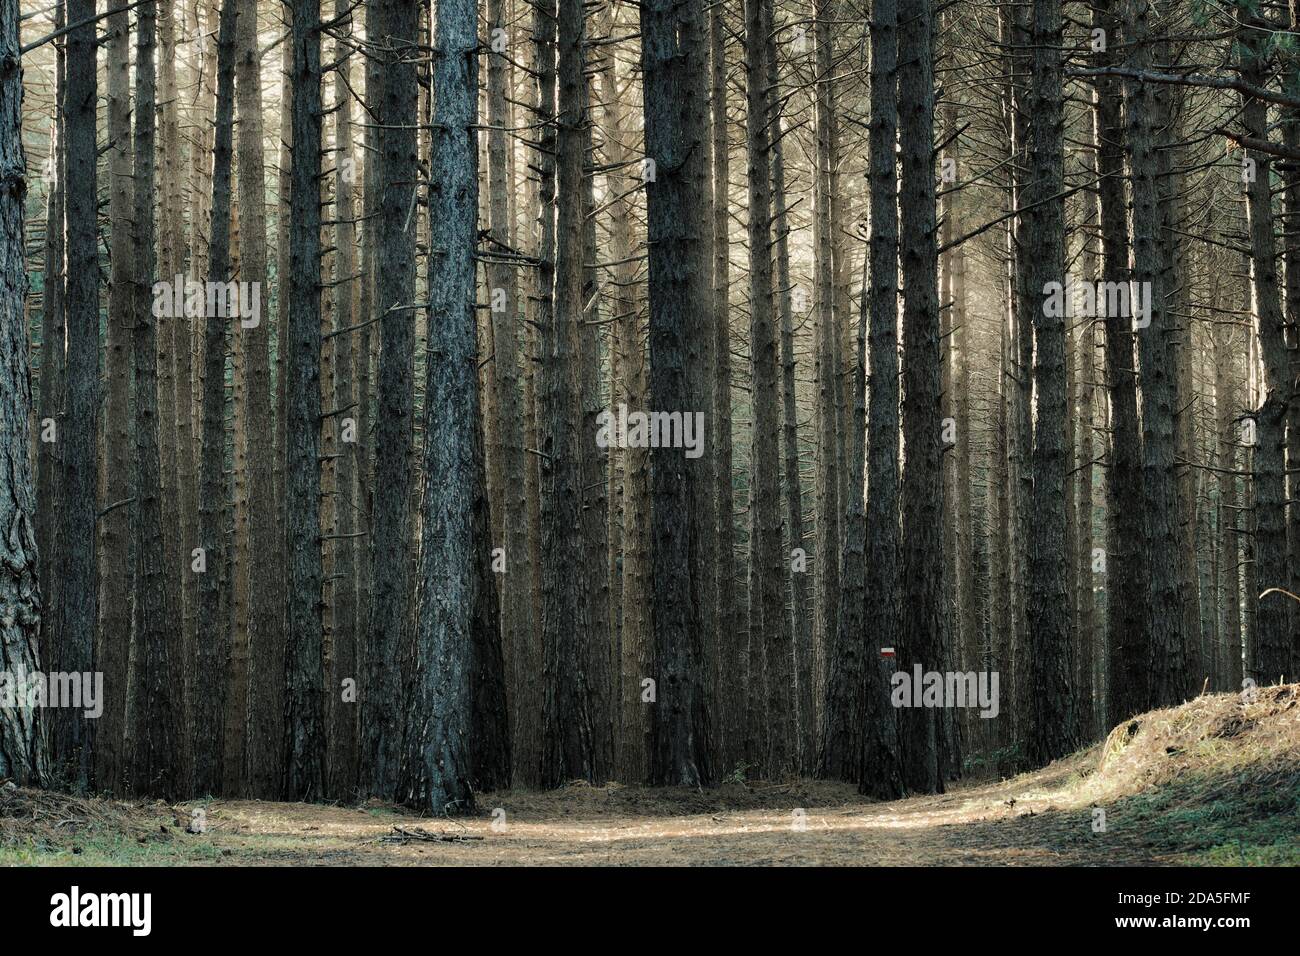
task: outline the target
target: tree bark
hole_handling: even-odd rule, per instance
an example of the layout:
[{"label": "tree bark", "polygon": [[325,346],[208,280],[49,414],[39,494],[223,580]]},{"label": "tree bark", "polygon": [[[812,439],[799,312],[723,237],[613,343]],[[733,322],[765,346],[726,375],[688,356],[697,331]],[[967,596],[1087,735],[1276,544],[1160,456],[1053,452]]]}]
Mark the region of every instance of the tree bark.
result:
[{"label": "tree bark", "polygon": [[[0,539],[0,670],[12,680],[19,673],[34,675],[41,667],[38,648],[41,603],[35,517],[36,499],[30,454],[30,430],[32,403],[25,307],[27,280],[25,257],[24,208],[27,169],[22,140],[23,73],[20,49],[18,0],[0,0],[0,353],[7,357],[0,365],[0,525],[6,532]],[[45,772],[45,754],[34,708],[6,707],[0,711],[0,776],[22,786],[41,785]]]},{"label": "tree bark", "polygon": [[[324,793],[324,732],[322,706],[324,679],[321,639],[322,634],[319,446],[321,341],[320,336],[320,166],[321,131],[320,0],[292,0],[293,79],[291,104],[293,141],[290,206],[290,268],[287,331],[284,520],[286,527],[285,610],[286,668],[284,797],[293,800],[320,798]],[[404,549],[390,545],[392,551],[405,554]]]}]

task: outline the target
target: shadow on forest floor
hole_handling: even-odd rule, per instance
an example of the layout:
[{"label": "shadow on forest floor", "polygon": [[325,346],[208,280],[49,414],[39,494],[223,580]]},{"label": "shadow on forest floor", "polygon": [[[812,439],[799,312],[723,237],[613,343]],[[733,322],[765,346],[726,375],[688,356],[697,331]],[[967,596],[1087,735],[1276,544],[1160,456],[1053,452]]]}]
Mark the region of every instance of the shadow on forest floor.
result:
[{"label": "shadow on forest floor", "polygon": [[[427,819],[387,805],[348,807],[218,799],[175,805],[80,798],[7,787],[0,788],[0,864],[472,865],[675,864],[969,865],[1300,864],[1300,684],[1261,689],[1252,703],[1230,694],[1203,696],[1176,708],[1146,713],[1115,728],[1105,742],[1031,773],[1000,781],[958,780],[947,793],[888,802],[870,802],[848,784],[801,780],[782,784],[730,783],[708,791],[573,784],[547,793],[511,791],[481,795],[477,816],[455,820]],[[202,806],[206,832],[187,833],[192,813]]]}]

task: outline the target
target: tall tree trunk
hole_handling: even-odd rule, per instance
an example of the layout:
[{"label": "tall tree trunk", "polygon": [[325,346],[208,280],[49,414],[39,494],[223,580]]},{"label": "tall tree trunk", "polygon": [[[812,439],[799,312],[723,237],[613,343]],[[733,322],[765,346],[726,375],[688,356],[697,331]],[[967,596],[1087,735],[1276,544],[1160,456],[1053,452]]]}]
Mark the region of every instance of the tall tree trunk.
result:
[{"label": "tall tree trunk", "polygon": [[864,597],[870,595],[879,647],[868,645],[863,649],[865,674],[860,781],[861,792],[883,799],[894,799],[904,792],[898,748],[897,715],[890,702],[888,659],[880,654],[881,647],[897,648],[902,636],[899,485],[898,229],[897,106],[898,10],[897,0],[877,0],[872,6],[869,165],[871,230],[864,287],[868,307],[861,320],[868,325],[869,370],[866,548]]},{"label": "tall tree trunk", "polygon": [[[1254,160],[1254,175],[1246,184],[1252,290],[1252,312],[1264,370],[1264,399],[1255,411],[1256,433],[1253,463],[1255,574],[1258,592],[1289,586],[1285,518],[1285,426],[1290,395],[1271,201],[1271,161],[1267,154],[1256,151],[1249,156]],[[1258,599],[1253,678],[1261,684],[1279,683],[1294,677],[1291,660],[1293,637],[1288,635],[1288,610],[1283,596],[1275,593]],[[1242,8],[1238,9],[1240,73],[1243,82],[1262,87],[1267,83],[1265,43],[1272,25]],[[1268,130],[1268,105],[1262,100],[1242,94],[1242,120],[1247,136],[1266,141]]]},{"label": "tall tree trunk", "polygon": [[751,476],[749,492],[750,546],[749,599],[749,761],[774,779],[782,778],[795,768],[791,745],[795,719],[792,695],[793,659],[789,618],[784,609],[784,580],[788,567],[782,557],[777,438],[779,428],[777,339],[773,320],[769,164],[768,109],[763,0],[745,0],[745,49],[749,267],[750,275],[750,348],[752,400]]},{"label": "tall tree trunk", "polygon": [[178,765],[178,752],[183,748],[180,697],[175,691],[185,665],[173,655],[180,645],[173,635],[177,622],[175,597],[168,588],[167,557],[162,517],[157,378],[157,328],[153,320],[152,278],[156,269],[154,211],[155,189],[155,1],[141,6],[137,22],[135,127],[134,134],[135,309],[134,346],[135,386],[135,480],[137,493],[135,555],[135,630],[128,704],[128,782],[135,793],[174,796],[191,790],[185,767]]},{"label": "tall tree trunk", "polygon": [[[107,74],[109,161],[110,277],[105,356],[106,398],[104,408],[103,500],[106,513],[99,519],[99,541],[104,565],[99,584],[99,627],[96,657],[106,688],[96,756],[96,778],[101,787],[120,792],[125,726],[126,682],[131,636],[133,595],[131,553],[132,477],[130,435],[130,395],[133,329],[135,324],[131,107],[130,98],[130,34],[128,13],[124,10],[108,17]],[[175,282],[175,274],[162,273],[166,282]]]},{"label": "tall tree trunk", "polygon": [[[1146,706],[1168,706],[1181,697],[1179,658],[1182,650],[1182,609],[1177,572],[1177,518],[1173,389],[1174,369],[1169,341],[1174,332],[1168,311],[1157,229],[1160,220],[1154,90],[1142,83],[1128,83],[1125,93],[1126,134],[1132,180],[1132,278],[1150,302],[1150,322],[1137,333],[1142,378],[1143,478],[1145,521],[1143,544],[1147,552],[1151,594],[1147,617],[1150,641],[1146,665],[1151,679]],[[1130,65],[1139,70],[1151,63],[1147,26],[1148,8],[1145,0],[1126,0],[1126,41],[1131,51]]]},{"label": "tall tree trunk", "polygon": [[[1142,546],[1144,522],[1142,453],[1138,422],[1133,326],[1130,316],[1108,313],[1104,323],[1106,379],[1110,405],[1111,449],[1106,476],[1107,530],[1102,581],[1107,593],[1108,722],[1112,723],[1142,711],[1147,693],[1147,661],[1149,642],[1146,619],[1151,587],[1146,572],[1147,552]],[[1124,182],[1124,136],[1122,88],[1118,78],[1099,77],[1092,93],[1093,138],[1098,174],[1097,206],[1100,231],[1103,281],[1111,284],[1129,282],[1129,239]],[[1106,31],[1108,52],[1101,53],[1099,66],[1111,65],[1119,48],[1120,28],[1112,0],[1102,0],[1092,11],[1092,28]]]},{"label": "tall tree trunk", "polygon": [[383,492],[374,495],[370,541],[373,584],[365,647],[366,675],[361,691],[361,771],[363,788],[374,797],[391,798],[397,789],[400,759],[401,679],[399,660],[408,615],[409,557],[412,450],[415,268],[415,183],[417,173],[415,45],[418,41],[420,5],[413,0],[376,0],[379,5],[377,37],[385,58],[377,105],[379,162],[376,187],[381,190],[376,231],[376,282],[374,310],[379,320],[381,340],[375,434],[375,487]]},{"label": "tall tree trunk", "polygon": [[[650,327],[650,407],[657,411],[683,410],[683,416],[694,413],[690,394],[692,371],[688,366],[690,310],[704,238],[694,204],[701,200],[692,176],[691,155],[703,148],[701,43],[689,36],[700,29],[698,3],[676,5],[666,0],[650,0],[641,7],[642,58],[647,157],[656,164],[656,176],[647,184]],[[703,722],[702,649],[693,610],[708,598],[692,587],[692,545],[699,541],[698,513],[692,506],[698,474],[688,462],[684,448],[656,447],[651,450],[651,526],[653,585],[651,611],[655,653],[656,701],[652,712],[654,740],[650,777],[657,784],[695,786],[709,782],[707,739]],[[561,166],[561,198],[563,202],[564,178]]]},{"label": "tall tree trunk", "polygon": [[[528,537],[526,481],[527,458],[520,374],[521,352],[518,289],[513,265],[497,261],[486,268],[492,323],[495,442],[490,459],[495,478],[492,504],[502,509],[499,519],[504,535],[495,545],[504,548],[505,572],[501,579],[501,636],[505,658],[512,675],[509,685],[517,694],[524,684],[531,636],[531,557]],[[495,255],[510,249],[511,238],[509,194],[514,191],[507,163],[509,113],[507,109],[508,62],[506,51],[488,53],[488,102],[489,232]],[[540,708],[524,709],[524,701],[516,697],[510,712],[512,753],[530,755],[517,766],[516,780],[522,784],[535,784],[538,755],[528,750],[526,743]],[[489,26],[493,30],[506,28],[504,0],[493,0],[489,5]]]},{"label": "tall tree trunk", "polygon": [[[285,797],[291,799],[320,798],[324,792],[322,695],[324,691],[322,646],[319,436],[320,422],[320,210],[321,90],[319,0],[292,0],[293,83],[292,100],[293,137],[290,238],[290,282],[288,306],[284,515],[287,547],[285,575],[286,696],[285,707]],[[405,548],[391,546],[391,551],[405,553]]]},{"label": "tall tree trunk", "polygon": [[[11,678],[20,672],[33,676],[41,666],[38,650],[41,608],[35,516],[36,500],[30,455],[32,403],[25,306],[27,288],[23,205],[26,197],[26,162],[22,142],[22,109],[23,87],[17,0],[0,0],[0,131],[0,263],[0,352],[9,357],[0,367],[0,527],[7,529],[0,542],[0,665]],[[0,713],[0,776],[22,786],[41,784],[45,773],[45,758],[35,709],[6,706]]]},{"label": "tall tree trunk", "polygon": [[[68,72],[66,122],[67,336],[66,393],[57,441],[62,445],[58,539],[60,611],[57,615],[53,646],[47,654],[61,672],[95,672],[97,581],[96,515],[97,505],[97,427],[99,403],[99,327],[97,197],[97,71],[75,67]],[[53,754],[59,774],[80,789],[92,783],[94,724],[74,708],[61,708],[54,721]],[[79,24],[67,34],[67,57],[73,63],[95,62],[94,0],[70,0],[66,9],[69,24]]]},{"label": "tall tree trunk", "polygon": [[[621,502],[622,515],[621,618],[618,649],[615,757],[616,778],[627,784],[649,780],[651,711],[642,698],[642,680],[651,674],[653,655],[649,623],[649,456],[646,447],[610,448],[619,454],[623,479]],[[640,306],[635,297],[637,263],[633,255],[631,194],[639,183],[627,127],[626,108],[618,82],[620,64],[612,48],[604,58],[601,71],[601,93],[605,114],[605,159],[610,171],[606,189],[611,198],[608,258],[614,262],[614,345],[617,373],[610,405],[625,405],[630,409],[645,409],[648,378],[645,355],[641,342]],[[620,26],[610,17],[610,34]]]},{"label": "tall tree trunk", "polygon": [[[353,142],[352,66],[343,43],[335,42],[339,79],[335,82],[334,243],[336,250],[336,312],[331,336],[335,382],[330,400],[333,413],[324,426],[336,434],[336,539],[334,543],[333,602],[333,652],[327,682],[329,734],[329,792],[337,797],[352,794],[357,782],[357,710],[354,699],[345,694],[345,682],[357,679],[358,635],[356,554],[368,546],[357,530],[359,503],[357,476],[364,468],[354,377],[354,327],[358,317],[359,289],[355,274],[357,269],[355,206],[356,159]],[[351,16],[347,0],[335,0],[334,16],[348,22]]]},{"label": "tall tree trunk", "polygon": [[[283,675],[283,645],[279,627],[276,556],[278,535],[274,481],[274,414],[272,406],[269,357],[270,325],[264,288],[267,278],[267,239],[260,51],[258,44],[258,0],[241,0],[237,12],[235,77],[239,162],[237,187],[241,227],[240,273],[244,281],[257,284],[254,291],[261,322],[237,334],[244,335],[245,353],[250,515],[249,540],[249,631],[247,637],[247,680],[243,688],[233,687],[227,710],[226,791],[240,793],[252,787],[253,777],[249,769],[258,734],[275,732],[261,723],[272,705],[278,712]],[[234,747],[232,737],[241,743]]]},{"label": "tall tree trunk", "polygon": [[[558,6],[558,42],[551,53],[539,52],[538,72],[543,76],[541,110],[548,111],[551,64],[557,63],[558,110],[556,117],[554,197],[543,184],[542,214],[550,219],[552,201],[556,203],[554,289],[548,315],[538,316],[543,338],[540,409],[543,578],[543,643],[545,684],[542,768],[543,783],[552,787],[571,779],[593,779],[593,705],[586,666],[590,635],[583,584],[574,572],[585,564],[580,533],[580,441],[578,422],[578,338],[583,313],[582,276],[583,56],[583,5],[577,0],[561,0]],[[539,23],[548,43],[552,28],[547,22],[551,11],[538,6]]]},{"label": "tall tree trunk", "polygon": [[[918,664],[925,670],[941,670],[944,621],[942,611],[942,486],[940,432],[940,325],[937,279],[935,184],[933,164],[933,118],[934,96],[930,6],[928,0],[902,0],[899,5],[899,87],[902,182],[900,197],[900,253],[904,291],[902,388],[904,445],[908,450],[902,474],[903,580],[902,651],[897,658],[908,674]],[[937,718],[933,709],[913,706],[901,715],[905,779],[910,789],[922,792],[942,792]]]},{"label": "tall tree trunk", "polygon": [[815,718],[813,630],[809,604],[809,578],[801,562],[794,562],[795,548],[803,552],[807,545],[799,464],[798,413],[796,398],[793,303],[786,194],[786,181],[776,36],[773,28],[771,3],[764,3],[764,22],[769,128],[771,140],[771,190],[776,269],[775,288],[779,310],[781,381],[782,494],[787,554],[791,555],[789,579],[792,636],[794,644],[795,712],[797,741],[796,758],[801,772],[813,773],[817,758],[817,724]]},{"label": "tall tree trunk", "polygon": [[[228,494],[224,465],[225,372],[228,328],[237,320],[219,304],[215,313],[204,316],[204,357],[199,509],[199,545],[205,553],[206,567],[199,581],[199,609],[192,716],[195,792],[202,794],[217,792],[223,780],[226,687],[225,672],[231,653],[231,637],[223,609],[222,579],[232,565],[232,536],[227,534],[221,507]],[[216,121],[214,131],[212,218],[206,279],[210,283],[232,283],[231,227],[236,0],[223,0],[218,31],[216,81]]]},{"label": "tall tree trunk", "polygon": [[1029,106],[1030,112],[1028,174],[1021,205],[1029,209],[1026,233],[1032,254],[1025,257],[1027,289],[1036,306],[1033,316],[1036,417],[1033,456],[1033,502],[1030,559],[1030,640],[1032,709],[1027,755],[1036,764],[1045,764],[1070,752],[1076,744],[1071,705],[1068,567],[1066,553],[1068,414],[1066,308],[1056,314],[1047,301],[1049,284],[1063,285],[1065,278],[1063,171],[1064,125],[1060,44],[1063,24],[1059,0],[1034,0],[1031,31],[1033,51]]},{"label": "tall tree trunk", "polygon": [[[819,704],[824,693],[827,712],[822,719],[829,725],[851,726],[846,716],[851,709],[838,703],[847,699],[843,688],[826,688],[824,684],[835,636],[839,586],[840,513],[845,507],[840,500],[839,444],[844,440],[840,427],[840,341],[836,326],[832,178],[836,130],[835,105],[831,79],[833,60],[830,19],[835,15],[832,0],[816,0],[814,7],[815,88],[814,99],[815,172],[813,176],[814,288],[814,358],[816,443],[815,476],[816,536],[817,548],[814,566],[813,680]],[[823,772],[846,779],[852,775],[851,741],[843,741],[824,754]],[[858,683],[852,667],[841,662],[840,673],[850,687]]]},{"label": "tall tree trunk", "polygon": [[[36,529],[41,607],[39,632],[44,664],[56,660],[62,608],[59,590],[62,550],[57,536],[60,528],[59,485],[62,474],[62,444],[58,440],[66,392],[66,280],[65,211],[67,160],[65,118],[66,82],[66,45],[55,44],[55,94],[50,127],[50,170],[52,176],[47,199],[43,275],[39,388],[39,419],[41,439],[37,446]],[[53,22],[56,30],[64,28],[65,8],[64,0],[56,0]]]},{"label": "tall tree trunk", "polygon": [[476,8],[473,0],[448,0],[439,6],[433,51],[432,98],[434,102],[429,204],[439,213],[431,218],[429,349],[424,407],[425,459],[416,640],[417,654],[417,691],[423,702],[411,733],[419,752],[420,805],[434,813],[467,812],[474,809],[468,746],[482,744],[472,738],[470,716],[473,630],[475,601],[496,599],[477,579],[480,566],[472,553],[483,544],[474,537],[473,504],[481,477],[475,468],[478,401],[475,307],[475,261],[478,194]]},{"label": "tall tree trunk", "polygon": [[713,173],[713,284],[712,317],[715,339],[715,376],[713,384],[712,419],[715,437],[716,551],[719,560],[717,617],[714,626],[718,648],[718,672],[712,677],[718,718],[715,728],[719,771],[732,771],[744,761],[744,693],[736,693],[747,686],[745,653],[737,613],[733,477],[730,308],[730,172],[727,115],[726,4],[715,4],[710,11],[711,122]]}]

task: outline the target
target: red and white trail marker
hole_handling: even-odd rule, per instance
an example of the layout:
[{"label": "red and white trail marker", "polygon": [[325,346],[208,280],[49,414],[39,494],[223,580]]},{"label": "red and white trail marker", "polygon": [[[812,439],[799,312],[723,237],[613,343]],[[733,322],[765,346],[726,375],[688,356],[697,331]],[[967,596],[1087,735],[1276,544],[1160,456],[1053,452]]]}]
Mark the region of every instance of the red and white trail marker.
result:
[{"label": "red and white trail marker", "polygon": [[895,656],[895,648],[891,647],[882,647],[880,652],[882,657],[887,657],[891,658]]}]

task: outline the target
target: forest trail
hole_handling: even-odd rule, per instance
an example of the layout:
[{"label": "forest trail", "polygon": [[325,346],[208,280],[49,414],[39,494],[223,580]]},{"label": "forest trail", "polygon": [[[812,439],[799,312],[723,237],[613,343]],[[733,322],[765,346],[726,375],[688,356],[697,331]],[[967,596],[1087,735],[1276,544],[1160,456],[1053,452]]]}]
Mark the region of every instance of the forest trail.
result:
[{"label": "forest trail", "polygon": [[[41,794],[39,800],[64,800],[65,806],[31,814],[51,819],[50,832],[17,849],[16,817],[0,794],[0,852],[0,862],[96,863],[282,865],[1046,865],[1274,864],[1300,862],[1300,684],[1263,689],[1252,703],[1227,694],[1199,698],[1180,707],[1146,714],[1113,730],[1108,740],[1041,770],[1005,780],[969,779],[952,784],[947,794],[873,803],[849,785],[814,780],[775,785],[730,783],[708,791],[575,784],[547,793],[509,791],[481,796],[476,816],[452,820],[423,817],[383,804],[349,807],[218,799],[180,805],[115,803]],[[118,821],[84,821],[86,840],[59,830],[107,805],[123,815]],[[199,808],[206,831],[185,832]]]}]

